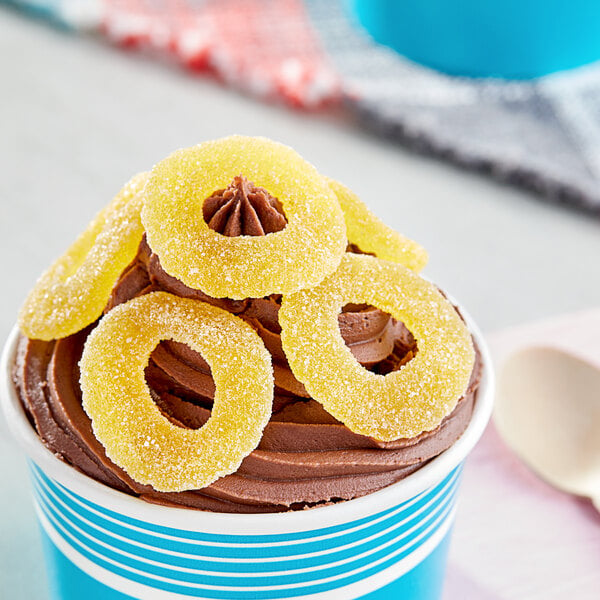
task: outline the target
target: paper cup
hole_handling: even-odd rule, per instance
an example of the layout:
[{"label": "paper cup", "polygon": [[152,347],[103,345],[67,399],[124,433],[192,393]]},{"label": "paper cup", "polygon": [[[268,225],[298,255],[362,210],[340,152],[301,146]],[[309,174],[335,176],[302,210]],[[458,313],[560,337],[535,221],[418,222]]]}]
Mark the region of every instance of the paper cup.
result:
[{"label": "paper cup", "polygon": [[346,0],[352,14],[377,42],[390,47],[414,61],[450,74],[477,77],[498,77],[510,79],[530,79],[600,60],[600,3],[596,0],[360,0]]},{"label": "paper cup", "polygon": [[37,514],[41,527],[52,600],[199,599],[245,600],[304,599],[325,600],[409,598],[413,600],[433,600],[440,596],[462,463],[483,432],[491,413],[493,382],[492,364],[483,338],[468,316],[466,320],[481,350],[485,368],[472,418],[466,431],[452,447],[406,479],[367,496],[333,505],[288,513],[243,515],[206,512],[152,505],[99,483],[57,459],[42,443],[28,421],[12,383],[11,370],[16,347],[17,331],[13,331],[2,354],[2,404],[9,427],[29,458]]}]

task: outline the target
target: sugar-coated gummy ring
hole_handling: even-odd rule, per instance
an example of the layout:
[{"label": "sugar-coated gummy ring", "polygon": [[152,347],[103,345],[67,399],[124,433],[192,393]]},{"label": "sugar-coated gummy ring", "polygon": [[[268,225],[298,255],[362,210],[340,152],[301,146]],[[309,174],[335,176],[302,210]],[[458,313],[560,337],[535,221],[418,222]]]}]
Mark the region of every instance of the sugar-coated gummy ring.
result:
[{"label": "sugar-coated gummy ring", "polygon": [[[163,269],[190,287],[200,289],[211,296],[237,299],[266,296],[275,293],[288,293],[317,284],[336,269],[347,245],[343,215],[335,196],[321,175],[291,148],[264,138],[233,136],[178,151],[156,165],[150,174],[142,216],[150,247],[159,256]],[[262,236],[246,236],[228,237],[211,230],[202,217],[202,202],[216,190],[226,188],[233,178],[241,174],[281,201],[288,223],[283,230]]]},{"label": "sugar-coated gummy ring", "polygon": [[[370,256],[347,253],[344,257],[338,270],[318,286],[283,297],[279,318],[283,348],[294,374],[312,396],[330,413],[354,432],[385,441],[412,437],[435,428],[453,409],[467,387],[473,367],[475,355],[471,337],[464,323],[452,305],[435,287],[401,264],[388,262]],[[418,351],[415,357],[398,370],[384,376],[368,371],[355,360],[340,334],[337,316],[346,303],[364,303],[373,305],[403,322],[416,338]]]},{"label": "sugar-coated gummy ring", "polygon": [[[196,300],[180,298],[164,292],[153,292],[118,306],[105,315],[86,341],[80,365],[83,406],[92,421],[94,434],[104,446],[108,457],[139,483],[152,485],[156,490],[167,492],[197,489],[207,486],[220,477],[235,472],[244,458],[258,445],[271,414],[273,397],[273,377],[270,355],[257,333],[241,319],[224,310]],[[200,429],[191,430],[176,426],[163,416],[151,396],[144,374],[151,352],[163,338],[184,343],[202,355],[210,365],[216,388],[211,417]]]},{"label": "sugar-coated gummy ring", "polygon": [[64,254],[40,277],[24,302],[19,315],[19,327],[28,338],[46,340],[59,339],[75,333],[96,320],[101,314],[109,298],[112,289],[120,274],[134,257],[143,234],[140,216],[143,200],[142,192],[147,178],[147,173],[141,173],[131,179],[111,202],[94,219]]},{"label": "sugar-coated gummy ring", "polygon": [[357,195],[344,185],[330,178],[326,178],[329,185],[336,195],[343,212],[346,225],[348,241],[358,246],[363,252],[375,254],[378,258],[402,264],[416,272],[420,272],[425,266],[428,260],[427,252],[421,245],[397,232],[388,226],[370,211]]}]

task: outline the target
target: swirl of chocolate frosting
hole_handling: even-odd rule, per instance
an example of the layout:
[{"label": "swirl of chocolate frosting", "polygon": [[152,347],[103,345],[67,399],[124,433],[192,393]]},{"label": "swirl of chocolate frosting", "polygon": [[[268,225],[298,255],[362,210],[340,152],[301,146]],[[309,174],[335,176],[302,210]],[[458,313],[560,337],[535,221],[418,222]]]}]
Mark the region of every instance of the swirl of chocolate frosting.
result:
[{"label": "swirl of chocolate frosting", "polygon": [[[467,391],[451,414],[435,429],[411,439],[383,442],[353,433],[324,410],[306,391],[290,370],[281,346],[278,318],[279,296],[238,301],[211,298],[202,292],[187,287],[162,269],[159,260],[143,239],[133,262],[126,268],[114,288],[105,312],[132,298],[158,289],[213,304],[240,316],[256,328],[273,357],[275,385],[273,414],[258,448],[245,459],[238,471],[203,489],[176,493],[162,493],[136,482],[110,460],[92,431],[90,420],[82,409],[78,364],[87,337],[96,324],[65,339],[49,342],[20,338],[13,376],[29,419],[48,448],[67,463],[107,485],[150,502],[212,511],[251,513],[295,510],[359,497],[403,479],[449,447],[460,437],[470,420],[482,370],[479,352]],[[199,428],[209,419],[215,390],[209,365],[199,354],[182,344],[164,340],[152,353],[145,375],[153,398],[164,416],[180,427]],[[347,305],[339,316],[340,331],[349,348],[359,362],[376,373],[384,374],[402,367],[419,350],[406,327],[378,309],[362,305]],[[236,177],[232,185],[207,199],[207,223],[218,223],[227,236],[238,230],[245,235],[257,235],[256,219],[245,219],[245,199],[253,206],[263,232],[272,227],[273,220],[263,221],[266,203],[281,216],[272,198]],[[234,204],[218,217],[226,197]],[[250,199],[260,197],[260,204]]]},{"label": "swirl of chocolate frosting", "polygon": [[204,201],[203,208],[204,219],[210,228],[224,235],[232,237],[243,235],[257,236],[264,235],[284,229],[287,223],[280,201],[271,195],[263,188],[257,187],[245,177],[241,175],[235,177],[227,188],[215,192]]}]

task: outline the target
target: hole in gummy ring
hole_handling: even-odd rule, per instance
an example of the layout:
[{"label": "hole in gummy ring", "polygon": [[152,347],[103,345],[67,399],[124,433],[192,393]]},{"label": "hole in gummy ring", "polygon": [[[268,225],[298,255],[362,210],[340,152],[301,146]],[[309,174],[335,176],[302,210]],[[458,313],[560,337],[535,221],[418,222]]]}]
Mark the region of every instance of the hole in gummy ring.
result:
[{"label": "hole in gummy ring", "polygon": [[411,333],[403,323],[393,318],[390,314],[371,305],[346,303],[338,317],[340,332],[346,345],[351,351],[356,359],[367,369],[372,372],[383,375],[398,370],[415,356],[417,351],[417,344]]},{"label": "hole in gummy ring", "polygon": [[150,356],[149,363],[145,370],[145,378],[153,400],[164,416],[177,426],[189,429],[199,429],[208,419],[214,403],[215,385],[210,366],[203,356],[183,343],[166,340],[159,343]]},{"label": "hole in gummy ring", "polygon": [[204,220],[211,229],[228,237],[233,237],[242,235],[261,236],[283,230],[288,223],[282,206],[278,199],[271,195],[266,189],[256,186],[243,175],[234,177],[227,188],[215,191],[212,195],[205,199],[202,207]]}]

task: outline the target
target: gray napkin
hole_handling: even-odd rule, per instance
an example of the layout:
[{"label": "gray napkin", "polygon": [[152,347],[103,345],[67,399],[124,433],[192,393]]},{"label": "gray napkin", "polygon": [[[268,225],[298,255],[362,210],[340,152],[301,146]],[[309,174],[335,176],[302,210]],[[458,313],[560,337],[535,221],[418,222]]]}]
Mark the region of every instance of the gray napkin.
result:
[{"label": "gray napkin", "polygon": [[532,190],[551,200],[571,204],[600,215],[600,63],[530,81],[480,80],[448,76],[413,63],[391,50],[373,42],[368,35],[351,22],[341,0],[304,0],[312,21],[327,52],[341,76],[348,104],[366,125],[382,135],[399,141],[411,147]]}]

